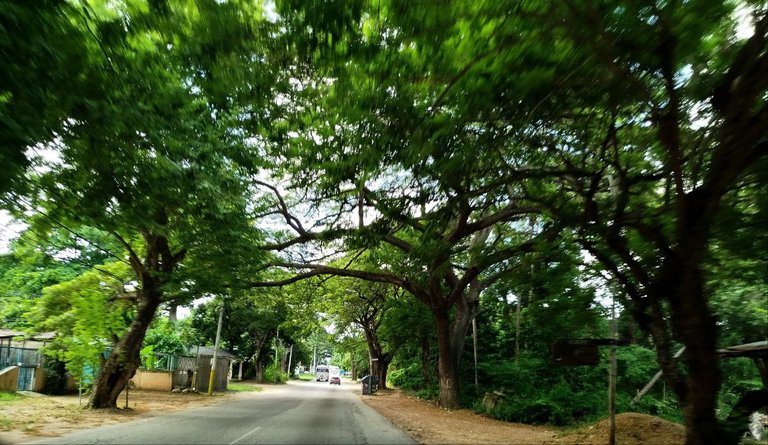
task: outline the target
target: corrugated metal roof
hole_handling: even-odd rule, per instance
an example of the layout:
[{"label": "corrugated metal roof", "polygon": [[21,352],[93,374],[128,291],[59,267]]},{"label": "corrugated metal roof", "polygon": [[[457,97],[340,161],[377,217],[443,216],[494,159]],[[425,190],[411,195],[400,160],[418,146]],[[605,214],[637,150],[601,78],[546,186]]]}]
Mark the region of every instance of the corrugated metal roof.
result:
[{"label": "corrugated metal roof", "polygon": [[0,338],[10,338],[15,337],[24,336],[24,332],[14,330],[6,329],[0,329]]},{"label": "corrugated metal roof", "polygon": [[[202,356],[213,356],[214,352],[214,348],[200,345],[198,353],[198,346],[193,346],[188,349],[188,353],[192,355],[198,354]],[[219,357],[231,358],[236,359],[240,359],[240,357],[229,352],[221,349],[219,349],[217,355]]]},{"label": "corrugated metal roof", "polygon": [[23,337],[27,339],[36,340],[49,340],[53,339],[57,334],[53,331],[33,334],[29,335],[24,332],[10,329],[0,329],[0,338],[4,338]]}]

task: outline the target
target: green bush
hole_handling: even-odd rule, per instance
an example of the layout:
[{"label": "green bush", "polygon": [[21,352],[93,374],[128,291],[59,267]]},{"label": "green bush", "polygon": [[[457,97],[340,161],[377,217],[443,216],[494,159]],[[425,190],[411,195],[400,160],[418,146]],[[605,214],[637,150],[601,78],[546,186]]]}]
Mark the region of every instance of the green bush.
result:
[{"label": "green bush", "polygon": [[[607,374],[603,367],[562,367],[552,366],[551,362],[545,358],[528,355],[522,355],[517,363],[511,360],[495,360],[477,364],[479,385],[474,405],[475,409],[502,420],[534,424],[547,424],[564,425],[596,418],[605,412],[607,404],[606,397]],[[481,398],[484,392],[500,391],[506,396],[498,401],[496,407],[488,412],[480,405]],[[465,382],[469,379],[470,375],[465,372],[462,377]]]},{"label": "green bush", "polygon": [[148,330],[143,341],[143,347],[152,346],[152,350],[155,354],[174,355],[180,355],[185,353],[186,349],[179,333],[175,331],[175,326],[165,320],[156,322],[158,324]]},{"label": "green bush", "polygon": [[143,369],[144,368],[150,370],[155,368],[156,361],[156,357],[154,351],[154,347],[151,345],[143,347],[140,351],[140,356]]},{"label": "green bush", "polygon": [[620,412],[627,412],[627,411],[644,413],[660,417],[673,422],[679,423],[683,422],[682,414],[676,400],[672,394],[668,394],[665,398],[652,395],[646,395],[634,404],[631,404],[632,395],[618,393],[617,396],[617,410]]},{"label": "green bush", "polygon": [[43,392],[50,395],[61,395],[67,393],[67,381],[68,377],[65,362],[59,360],[52,357],[47,357],[44,361],[42,367],[45,378],[45,382]]},{"label": "green bush", "polygon": [[[604,392],[592,392],[574,391],[564,379],[552,386],[537,385],[524,393],[507,393],[506,397],[499,401],[495,408],[488,414],[498,419],[531,424],[544,424],[565,425],[594,418],[600,415],[605,408]],[[482,407],[477,408],[482,412]]]},{"label": "green bush", "polygon": [[425,389],[418,390],[413,393],[415,397],[426,400],[436,400],[439,396],[439,389],[436,385],[432,385],[424,388]]},{"label": "green bush", "polygon": [[268,367],[264,371],[264,378],[265,382],[273,383],[278,384],[283,384],[287,382],[289,378],[288,373],[282,371],[273,365]]},{"label": "green bush", "polygon": [[413,363],[405,367],[390,371],[387,376],[388,384],[406,390],[411,390],[411,391],[424,389],[428,386],[424,380],[421,370],[421,365],[417,363]]},{"label": "green bush", "polygon": [[413,363],[403,368],[393,370],[388,373],[387,382],[389,386],[397,387],[418,398],[428,400],[434,400],[438,398],[439,394],[439,387],[435,384],[427,384],[423,377],[420,363]]}]

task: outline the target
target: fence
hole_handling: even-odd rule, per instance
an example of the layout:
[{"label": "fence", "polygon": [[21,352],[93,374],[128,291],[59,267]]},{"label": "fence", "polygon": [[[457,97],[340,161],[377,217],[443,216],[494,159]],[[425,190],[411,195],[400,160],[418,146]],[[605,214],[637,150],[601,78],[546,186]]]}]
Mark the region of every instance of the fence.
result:
[{"label": "fence", "polygon": [[[207,392],[208,391],[212,360],[212,356],[206,355],[199,356],[197,376],[195,386],[198,391],[203,392]],[[217,370],[214,383],[214,390],[219,391],[223,391],[227,389],[227,379],[228,375],[229,359],[219,357],[217,360]]]},{"label": "fence", "polygon": [[10,366],[40,366],[43,362],[43,355],[36,349],[12,347],[2,347],[0,350],[0,369]]},{"label": "fence", "polygon": [[[212,358],[210,355],[190,356],[174,356],[158,354],[154,359],[152,369],[161,370],[173,371],[173,386],[182,388],[190,386],[190,374],[197,370],[195,381],[191,384],[197,391],[205,392],[208,390]],[[227,379],[229,368],[229,359],[222,357],[217,357],[217,372],[215,376],[214,389],[218,391],[226,390],[227,386]]]}]

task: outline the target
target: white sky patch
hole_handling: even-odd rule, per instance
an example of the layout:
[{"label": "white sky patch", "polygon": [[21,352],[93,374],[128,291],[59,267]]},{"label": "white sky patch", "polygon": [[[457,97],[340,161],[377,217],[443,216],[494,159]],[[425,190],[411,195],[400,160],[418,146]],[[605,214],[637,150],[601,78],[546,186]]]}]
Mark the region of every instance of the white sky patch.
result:
[{"label": "white sky patch", "polygon": [[691,128],[694,130],[698,130],[706,127],[710,125],[711,121],[711,116],[710,116],[701,112],[705,105],[699,102],[695,102],[691,107],[689,111],[689,115],[691,122]]},{"label": "white sky patch", "polygon": [[65,262],[74,259],[79,258],[81,252],[76,249],[72,248],[67,248],[57,252],[52,255],[54,259]]},{"label": "white sky patch", "polygon": [[201,305],[207,303],[216,297],[212,295],[206,295],[192,301],[189,305],[177,307],[177,318],[182,319],[187,317],[191,315],[192,309]]},{"label": "white sky patch", "polygon": [[276,23],[278,21],[279,17],[276,10],[276,6],[274,1],[269,0],[264,3],[264,15],[266,19],[272,23]]},{"label": "white sky patch", "polygon": [[18,237],[22,231],[26,229],[27,225],[15,219],[5,210],[0,210],[0,254],[6,254],[10,252],[10,243]]},{"label": "white sky patch", "polygon": [[754,22],[751,8],[750,8],[741,1],[734,11],[734,17],[736,21],[736,36],[741,39],[749,39],[754,33]]}]

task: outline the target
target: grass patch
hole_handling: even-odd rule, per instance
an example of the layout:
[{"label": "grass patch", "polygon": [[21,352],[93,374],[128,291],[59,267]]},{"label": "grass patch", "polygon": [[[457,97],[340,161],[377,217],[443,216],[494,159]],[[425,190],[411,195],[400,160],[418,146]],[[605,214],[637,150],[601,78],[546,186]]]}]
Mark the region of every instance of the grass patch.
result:
[{"label": "grass patch", "polygon": [[0,391],[0,402],[10,402],[18,400],[22,398],[23,396],[11,391]]},{"label": "grass patch", "polygon": [[300,380],[307,381],[312,381],[316,378],[315,377],[313,374],[309,373],[301,373],[298,375],[298,379]]},{"label": "grass patch", "polygon": [[0,417],[0,431],[10,431],[12,428],[12,420],[8,418],[4,417]]},{"label": "grass patch", "polygon": [[240,392],[258,392],[264,389],[254,384],[235,382],[229,382],[227,386],[227,391]]}]

